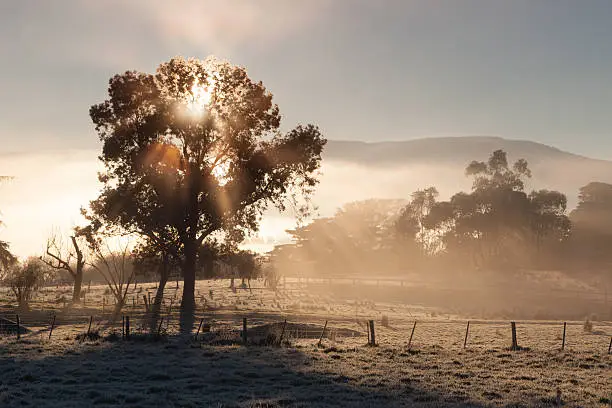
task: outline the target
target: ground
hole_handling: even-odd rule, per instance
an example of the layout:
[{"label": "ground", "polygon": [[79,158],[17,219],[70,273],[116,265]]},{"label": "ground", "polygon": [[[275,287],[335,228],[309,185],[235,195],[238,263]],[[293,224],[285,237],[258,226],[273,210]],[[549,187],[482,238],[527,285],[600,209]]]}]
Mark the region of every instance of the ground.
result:
[{"label": "ground", "polygon": [[[134,301],[125,311],[133,320],[133,337],[131,341],[95,339],[80,342],[75,338],[87,330],[89,315],[95,316],[92,331],[99,330],[103,336],[121,327],[108,323],[109,306],[102,315],[103,286],[93,286],[86,297],[86,304],[67,313],[62,311],[57,288],[48,288],[33,306],[34,312],[22,314],[21,320],[32,330],[18,340],[14,333],[0,334],[0,406],[63,407],[106,406],[146,407],[155,406],[185,407],[387,406],[448,407],[512,407],[557,406],[557,391],[563,405],[570,407],[609,407],[612,396],[612,355],[607,354],[612,324],[596,321],[591,331],[584,331],[584,321],[568,322],[565,350],[561,351],[563,323],[555,321],[519,321],[517,332],[520,351],[509,351],[511,333],[508,321],[471,320],[467,344],[464,348],[467,318],[431,308],[404,304],[365,301],[353,302],[296,287],[276,292],[262,289],[231,291],[227,281],[203,281],[198,283],[198,315],[212,331],[188,341],[176,336],[177,300],[172,283],[168,290],[163,329],[169,334],[156,341],[140,333],[143,303]],[[248,319],[250,341],[257,326],[275,323],[277,328],[288,320],[283,345],[241,345],[240,332],[243,316]],[[368,346],[365,328],[367,319],[375,319],[377,347]],[[51,313],[57,313],[57,325],[50,340],[48,331]],[[322,344],[318,345],[317,327],[322,328],[327,319],[328,325]],[[153,291],[154,283],[137,288],[138,297]],[[417,323],[409,349],[408,344],[415,319]],[[14,312],[4,308],[4,316],[10,317]],[[388,321],[387,328],[381,324],[383,315]]]}]

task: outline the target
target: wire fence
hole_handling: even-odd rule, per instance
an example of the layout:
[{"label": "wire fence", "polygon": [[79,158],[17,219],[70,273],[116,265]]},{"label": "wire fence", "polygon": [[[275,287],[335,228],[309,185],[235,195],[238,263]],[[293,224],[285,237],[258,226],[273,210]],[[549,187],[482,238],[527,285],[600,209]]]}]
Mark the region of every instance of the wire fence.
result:
[{"label": "wire fence", "polygon": [[[196,316],[193,334],[200,341],[212,344],[256,344],[269,345],[296,342],[328,342],[358,346],[367,344],[416,350],[425,347],[438,347],[446,349],[499,350],[506,348],[537,350],[559,350],[609,353],[612,342],[612,322],[604,321],[514,320],[514,326],[510,320],[500,319],[493,320],[450,318],[429,318],[425,315],[388,315],[366,311],[352,315],[334,313],[333,306],[325,309],[304,311],[290,310],[287,306],[293,299],[290,291],[273,291],[256,283],[252,287],[239,289],[199,287],[196,291]],[[157,324],[153,329],[146,310],[154,301],[156,286],[142,285],[131,291],[119,315],[113,320],[115,305],[110,294],[103,287],[85,288],[85,295],[79,307],[71,307],[68,300],[70,288],[46,288],[31,303],[31,310],[25,313],[9,307],[0,308],[0,333],[5,336],[38,336],[49,341],[93,332],[123,338],[131,336],[175,336],[180,330],[180,285],[169,284],[164,293]],[[268,309],[254,310],[252,305],[265,300]],[[268,307],[283,302],[286,306],[273,310]],[[130,320],[130,328],[126,329],[126,319]],[[233,296],[229,305],[227,293]]]}]

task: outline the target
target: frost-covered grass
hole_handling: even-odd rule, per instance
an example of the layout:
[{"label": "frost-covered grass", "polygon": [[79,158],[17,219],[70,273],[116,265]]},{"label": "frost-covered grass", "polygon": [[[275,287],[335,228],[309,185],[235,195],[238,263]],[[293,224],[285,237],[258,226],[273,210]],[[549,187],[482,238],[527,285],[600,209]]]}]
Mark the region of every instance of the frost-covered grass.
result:
[{"label": "frost-covered grass", "polygon": [[[606,354],[612,330],[610,323],[594,321],[592,332],[585,332],[581,321],[568,322],[566,348],[560,351],[563,326],[560,322],[518,321],[518,339],[523,351],[509,351],[511,333],[508,321],[471,321],[467,349],[463,347],[467,319],[441,310],[410,305],[343,301],[328,295],[318,295],[302,290],[274,292],[262,289],[230,291],[226,281],[198,282],[198,316],[204,318],[212,332],[234,332],[237,344],[212,345],[204,341],[186,341],[175,336],[179,298],[174,296],[174,284],[170,284],[163,311],[170,336],[160,341],[77,341],[76,336],[87,329],[88,315],[95,315],[94,325],[104,336],[114,327],[107,322],[109,306],[102,317],[103,286],[92,287],[85,306],[64,314],[55,301],[57,288],[51,288],[33,307],[40,309],[22,318],[33,331],[17,341],[14,335],[0,335],[0,406],[63,407],[105,406],[234,407],[337,406],[507,407],[556,406],[557,389],[565,406],[608,407],[612,396],[612,355]],[[238,344],[243,315],[248,318],[249,327],[284,321],[322,326],[328,319],[330,332],[340,327],[364,334],[358,337],[326,336],[321,347],[316,346],[318,339],[300,337],[298,333],[286,332],[289,344],[282,347],[246,346]],[[142,315],[142,294],[156,285],[141,286],[140,302],[125,311],[132,316],[135,334]],[[366,346],[365,321],[375,319],[377,347]],[[49,341],[47,319],[51,312],[58,313],[58,325]],[[417,323],[410,350],[406,347],[415,318]],[[388,317],[388,328],[380,325],[383,314]]]}]

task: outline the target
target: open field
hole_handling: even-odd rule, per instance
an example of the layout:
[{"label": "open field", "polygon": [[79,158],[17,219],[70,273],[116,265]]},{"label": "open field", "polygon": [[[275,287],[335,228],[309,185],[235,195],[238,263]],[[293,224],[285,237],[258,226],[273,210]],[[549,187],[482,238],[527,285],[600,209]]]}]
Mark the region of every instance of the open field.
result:
[{"label": "open field", "polygon": [[[121,332],[121,322],[114,325],[107,321],[112,305],[102,286],[91,286],[84,306],[67,312],[62,310],[61,294],[56,287],[45,289],[29,313],[19,317],[31,331],[17,340],[15,334],[0,334],[0,406],[65,407],[96,406],[168,406],[172,407],[221,406],[259,407],[302,406],[340,406],[507,407],[556,406],[557,389],[565,406],[607,407],[612,397],[612,355],[607,354],[612,328],[612,323],[595,321],[592,332],[583,331],[583,321],[568,321],[565,351],[561,351],[563,324],[558,321],[518,321],[518,341],[524,350],[508,351],[511,335],[509,321],[472,319],[466,349],[464,345],[467,317],[424,306],[367,301],[354,302],[328,294],[316,294],[296,286],[276,292],[261,288],[261,283],[254,282],[252,292],[247,289],[229,290],[227,281],[199,281],[198,286],[198,314],[211,329],[196,341],[186,342],[176,336],[179,300],[174,282],[168,285],[163,310],[163,329],[170,335],[157,342],[140,335],[143,307],[142,295],[154,294],[154,284],[139,284],[125,312],[132,317],[132,341],[87,340],[81,343],[75,337],[86,331],[90,316],[94,316],[94,328],[104,336],[113,331]],[[242,345],[240,335],[243,316],[248,319],[250,341],[255,342],[256,327],[288,320],[283,347]],[[368,346],[365,321],[375,319],[377,348]],[[12,319],[15,311],[6,306],[9,298],[5,292],[0,297],[1,315]],[[322,347],[317,347],[318,335],[327,319],[328,325]],[[49,341],[49,323],[54,312],[57,316],[57,325]],[[407,345],[415,319],[417,323],[410,349]],[[382,316],[388,318],[388,328],[381,324]],[[61,289],[64,297],[69,298],[69,288]]]}]

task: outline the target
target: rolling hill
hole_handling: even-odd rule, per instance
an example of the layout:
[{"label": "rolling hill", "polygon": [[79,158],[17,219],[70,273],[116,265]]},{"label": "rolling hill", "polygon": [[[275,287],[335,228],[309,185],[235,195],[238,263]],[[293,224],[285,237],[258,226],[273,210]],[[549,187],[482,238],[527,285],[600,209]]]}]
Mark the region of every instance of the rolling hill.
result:
[{"label": "rolling hill", "polygon": [[[567,194],[570,206],[575,205],[579,188],[592,181],[612,182],[612,161],[597,160],[566,152],[553,147],[531,141],[515,140],[483,136],[464,137],[432,138],[393,142],[329,141],[324,154],[324,172],[320,189],[325,192],[331,192],[333,188],[348,187],[355,193],[345,195],[363,197],[366,192],[372,197],[391,198],[404,197],[412,191],[432,185],[437,186],[443,196],[470,188],[470,181],[464,174],[465,166],[473,160],[485,161],[495,149],[506,150],[510,163],[522,157],[527,160],[534,176],[527,184],[527,189],[547,188],[561,191]],[[333,176],[343,175],[345,180],[329,179]]]}]

